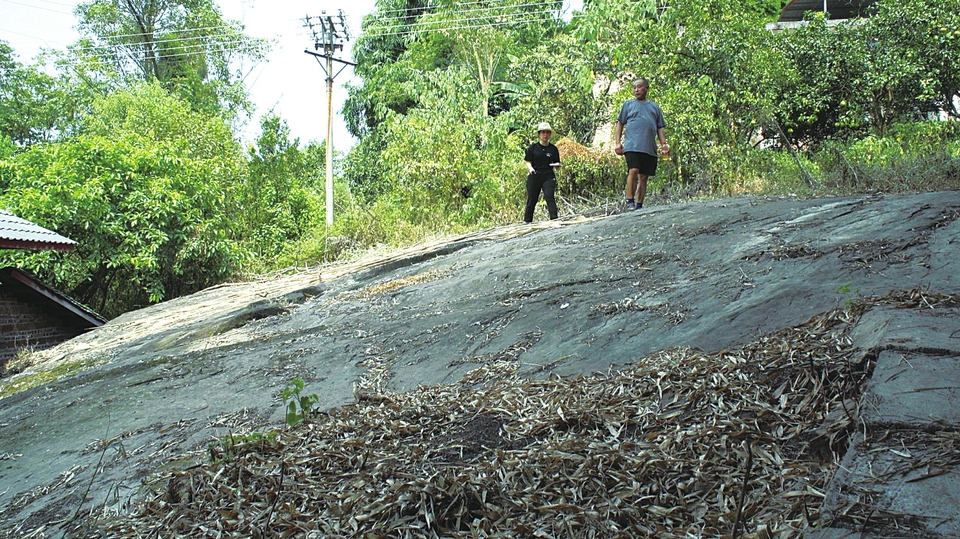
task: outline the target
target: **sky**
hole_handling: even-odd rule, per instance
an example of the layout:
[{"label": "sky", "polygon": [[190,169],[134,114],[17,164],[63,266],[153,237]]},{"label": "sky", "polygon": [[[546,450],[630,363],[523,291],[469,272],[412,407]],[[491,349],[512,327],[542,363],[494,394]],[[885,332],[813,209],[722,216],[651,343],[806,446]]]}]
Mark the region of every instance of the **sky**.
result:
[{"label": "sky", "polygon": [[[259,116],[272,110],[287,122],[293,138],[298,138],[301,144],[326,139],[327,119],[326,75],[318,59],[303,51],[313,48],[313,37],[305,23],[306,16],[317,17],[324,13],[332,15],[343,11],[350,39],[345,48],[350,49],[359,33],[363,16],[375,10],[375,0],[353,0],[336,2],[328,0],[215,0],[226,18],[243,24],[247,35],[271,40],[272,48],[266,59],[247,75],[245,81],[257,110],[240,135],[245,142],[252,142],[259,133]],[[0,39],[11,46],[21,63],[30,64],[41,49],[64,50],[80,36],[74,28],[77,21],[72,12],[81,0],[0,0]],[[340,64],[335,64],[333,98],[333,148],[338,152],[348,151],[356,142],[350,135],[340,114],[346,94],[345,83],[359,84],[350,66],[340,71]],[[567,10],[582,7],[582,0],[566,1]],[[353,58],[348,49],[341,57],[348,60]]]}]

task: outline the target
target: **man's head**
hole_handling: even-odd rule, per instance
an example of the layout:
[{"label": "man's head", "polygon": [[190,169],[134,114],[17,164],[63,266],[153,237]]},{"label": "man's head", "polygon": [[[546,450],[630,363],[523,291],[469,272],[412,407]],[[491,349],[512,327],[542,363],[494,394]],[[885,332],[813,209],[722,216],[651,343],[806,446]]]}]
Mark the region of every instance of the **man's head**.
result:
[{"label": "man's head", "polygon": [[643,78],[639,78],[634,81],[633,86],[633,94],[636,99],[641,101],[645,101],[646,99],[647,92],[649,88],[649,83],[647,79]]}]

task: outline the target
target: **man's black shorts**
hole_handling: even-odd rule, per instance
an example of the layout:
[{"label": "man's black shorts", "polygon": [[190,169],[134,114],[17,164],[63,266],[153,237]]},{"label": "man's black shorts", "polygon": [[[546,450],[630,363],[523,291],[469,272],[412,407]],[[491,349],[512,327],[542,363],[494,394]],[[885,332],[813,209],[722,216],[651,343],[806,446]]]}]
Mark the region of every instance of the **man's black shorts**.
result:
[{"label": "man's black shorts", "polygon": [[639,173],[651,177],[655,175],[658,163],[657,156],[639,152],[625,152],[624,155],[628,169],[638,169]]}]

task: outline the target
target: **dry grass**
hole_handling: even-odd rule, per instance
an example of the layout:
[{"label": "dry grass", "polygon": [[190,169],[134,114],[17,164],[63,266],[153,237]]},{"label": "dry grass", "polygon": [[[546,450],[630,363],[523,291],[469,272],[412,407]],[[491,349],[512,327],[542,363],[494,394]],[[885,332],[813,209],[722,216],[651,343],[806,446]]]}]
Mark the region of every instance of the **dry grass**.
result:
[{"label": "dry grass", "polygon": [[[798,537],[805,528],[819,524],[824,493],[857,418],[857,403],[872,361],[851,345],[848,333],[869,301],[824,313],[800,326],[769,335],[741,348],[708,355],[691,349],[668,350],[615,371],[570,379],[534,381],[519,377],[517,360],[498,360],[482,366],[458,382],[399,394],[381,390],[381,384],[369,379],[361,401],[280,433],[277,443],[250,446],[228,461],[153,476],[154,491],[136,515],[108,521],[103,529],[110,537],[566,537]],[[916,293],[871,301],[910,307],[937,299]]]}]

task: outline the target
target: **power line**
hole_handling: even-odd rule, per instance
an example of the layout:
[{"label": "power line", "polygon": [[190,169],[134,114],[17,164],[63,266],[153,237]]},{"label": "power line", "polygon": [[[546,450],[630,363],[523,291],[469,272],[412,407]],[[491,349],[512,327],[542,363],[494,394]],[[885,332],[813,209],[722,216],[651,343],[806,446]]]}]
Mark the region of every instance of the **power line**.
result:
[{"label": "power line", "polygon": [[46,39],[31,35],[21,33],[16,31],[4,29],[5,28],[0,28],[0,31],[21,36],[40,41],[46,42]]},{"label": "power line", "polygon": [[449,27],[424,28],[397,32],[376,34],[368,33],[363,34],[367,37],[385,37],[392,36],[399,37],[424,32],[453,32],[463,30],[469,30],[481,28],[498,28],[530,23],[547,22],[552,19],[544,17],[526,17],[495,23],[477,24]]},{"label": "power line", "polygon": [[487,21],[490,19],[497,19],[508,16],[532,14],[545,14],[555,12],[552,9],[539,7],[539,9],[527,11],[522,11],[518,13],[509,13],[503,12],[485,15],[471,16],[475,14],[465,12],[459,15],[471,15],[457,18],[434,20],[419,20],[416,22],[408,23],[396,22],[395,26],[415,27],[422,26],[430,26],[438,24],[451,23],[468,23],[474,21]]},{"label": "power line", "polygon": [[384,32],[376,32],[366,31],[362,35],[369,38],[380,37],[403,36],[423,32],[434,31],[438,32],[445,31],[453,31],[489,27],[493,28],[540,22],[547,22],[556,20],[549,15],[553,12],[532,12],[528,15],[495,22],[477,22],[473,24],[467,24],[452,26],[445,26],[444,22],[464,22],[469,23],[479,19],[466,19],[462,21],[442,21],[426,23],[419,23],[403,30]]},{"label": "power line", "polygon": [[[524,13],[521,8],[531,7],[538,8],[528,12],[547,13],[551,13],[557,11],[548,5],[541,2],[537,3],[518,4],[500,7],[485,7],[462,10],[450,10],[451,18],[445,20],[448,22],[456,22],[476,20],[510,15],[517,11]],[[403,17],[390,17],[374,19],[378,22],[387,22],[386,26],[401,26],[406,25],[413,26],[426,24],[430,21],[422,21],[423,18],[438,13],[435,11],[426,11],[415,15],[404,16],[407,17],[415,17],[419,20],[415,22],[406,23],[399,19]],[[491,14],[483,15],[488,12]]]},{"label": "power line", "polygon": [[[54,9],[38,6],[33,4],[29,4],[21,2],[17,2],[12,0],[0,0],[0,2],[16,5],[22,6],[30,8],[61,14],[73,15],[72,11],[66,12]],[[70,7],[68,4],[62,4],[57,2],[53,2],[45,1],[45,3]]]},{"label": "power line", "polygon": [[[194,45],[190,48],[186,47],[182,47],[180,51],[173,52],[172,50],[154,55],[154,58],[159,61],[166,60],[170,60],[195,56],[206,56],[229,52],[243,52],[243,45],[249,42],[248,40],[241,38],[221,41],[208,41],[205,43],[199,43]],[[60,62],[58,65],[68,68],[75,68],[88,64],[82,58],[71,61]],[[125,54],[127,61],[138,63],[146,59],[135,55]],[[116,47],[117,49],[111,52],[118,53],[122,52],[122,47]]]},{"label": "power line", "polygon": [[[9,24],[13,23],[17,29],[13,30],[5,28],[0,28],[0,33],[6,33],[27,38],[33,42],[42,44],[35,47],[39,48],[53,43],[57,46],[65,46],[64,43],[55,40],[48,37],[42,37],[22,32],[21,30],[28,30],[22,24],[18,25],[5,16],[0,18],[0,23]],[[43,11],[61,16],[73,18],[73,13],[70,11],[65,11],[43,7],[30,3],[19,2],[11,0],[0,0],[0,3]],[[34,46],[18,43],[11,40],[10,45],[16,49],[27,48],[33,48]],[[35,0],[51,4],[72,8],[71,6],[54,2],[45,2],[45,0]],[[42,17],[47,19],[51,19],[50,15],[39,14],[35,17]],[[20,10],[16,8],[9,8],[18,12],[27,12],[24,10]],[[51,17],[59,20],[63,19],[60,17]]]},{"label": "power line", "polygon": [[[203,40],[208,41],[214,38],[222,37],[223,34],[210,33],[201,35],[185,35],[163,39],[142,41],[138,42],[133,41],[114,43],[108,43],[77,47],[71,50],[79,54],[97,54],[115,52],[120,49],[141,46],[156,46],[167,45],[167,50],[185,47],[197,47],[196,40]],[[99,36],[95,38],[105,41],[118,40],[126,38],[143,38],[155,35],[151,33],[136,33],[134,34],[123,34],[104,36]],[[218,26],[177,30],[173,32],[194,32],[235,28],[230,25],[220,25]],[[237,38],[231,35],[230,39],[239,43],[256,41],[258,38],[243,36]],[[35,37],[10,31],[14,33],[26,37]],[[179,43],[187,43],[183,46],[177,45]]]},{"label": "power line", "polygon": [[[99,51],[105,51],[118,48],[139,45],[154,45],[169,44],[181,42],[191,42],[200,39],[208,39],[214,37],[218,37],[223,34],[217,34],[211,33],[202,35],[186,36],[155,40],[148,40],[139,42],[133,41],[118,43],[108,43],[88,46],[78,47],[75,50],[81,53],[95,53]],[[125,34],[102,36],[96,38],[104,41],[119,40],[129,38],[147,38],[153,35],[153,33],[139,33],[135,34]],[[222,25],[218,26],[193,29],[176,30],[173,32],[187,32],[224,29],[233,27],[229,25]],[[257,38],[246,38],[245,39],[252,40]]]},{"label": "power line", "polygon": [[239,46],[247,42],[241,38],[236,40],[220,42],[212,42],[205,44],[197,44],[193,47],[193,51],[189,50],[185,50],[181,52],[171,53],[162,53],[155,56],[158,60],[169,59],[192,56],[206,55],[212,52],[239,51]]},{"label": "power line", "polygon": [[[545,6],[545,2],[540,2],[521,4],[511,4],[512,0],[489,0],[482,3],[486,7],[480,7],[481,1],[468,2],[460,4],[449,10],[454,13],[466,13],[491,9],[524,7],[537,6]],[[374,14],[392,16],[395,14],[401,14],[409,12],[416,12],[416,16],[437,10],[438,6],[429,6],[427,7],[410,7],[387,10],[378,10]],[[472,3],[479,7],[469,7]],[[498,3],[503,5],[497,7]],[[411,16],[409,15],[399,15],[402,16]]]},{"label": "power line", "polygon": [[[450,31],[479,28],[485,26],[501,26],[512,24],[544,21],[550,20],[547,16],[557,10],[542,2],[534,3],[510,4],[510,0],[491,0],[484,5],[477,2],[462,4],[456,9],[449,10],[453,18],[440,21],[421,20],[405,24],[399,21],[389,21],[385,25],[390,31],[373,31],[363,32],[366,37],[400,36],[422,31]],[[121,47],[129,47],[137,43],[107,43],[89,46],[78,47],[74,50],[80,53],[93,53],[111,51]],[[377,17],[393,13],[418,12],[417,19],[436,12],[434,8],[402,8],[376,12]],[[188,42],[213,36],[181,36],[144,42],[150,44],[171,44],[179,42]],[[535,7],[540,9],[522,13],[525,18],[491,22],[487,19],[512,15],[506,12],[526,7]],[[142,32],[98,37],[105,41],[123,39],[132,39],[150,37],[156,33]],[[183,32],[215,31],[234,28],[232,24],[179,30]],[[2,2],[25,5],[11,0],[0,0]],[[34,37],[14,32],[10,32],[27,37]],[[392,28],[404,28],[393,32]],[[477,7],[469,7],[472,3]],[[248,38],[254,40],[258,38]]]},{"label": "power line", "polygon": [[[186,36],[175,38],[142,42],[134,42],[107,44],[74,48],[74,52],[81,55],[115,54],[125,49],[142,49],[148,46],[158,53],[157,58],[171,58],[179,56],[205,53],[208,46],[212,43],[218,45],[235,45],[254,44],[258,39],[241,35],[226,36],[222,34],[210,34],[197,36]],[[228,26],[221,26],[204,29],[226,28]],[[114,39],[115,36],[110,36],[105,39]],[[157,47],[157,45],[168,45],[164,47]]]},{"label": "power line", "polygon": [[[63,68],[68,69],[77,69],[83,66],[83,62],[73,62],[71,63],[60,64]],[[236,49],[224,48],[221,49],[212,49],[208,52],[212,54],[223,52],[230,52]]]},{"label": "power line", "polygon": [[[161,29],[159,33],[170,32],[202,31],[207,30],[234,29],[234,25],[224,24],[225,25],[220,25],[208,27],[190,28],[166,30]],[[159,32],[156,31],[152,32],[147,32],[124,34],[119,34],[106,36],[110,38],[130,38],[149,37],[154,35]]]},{"label": "power line", "polygon": [[[243,37],[231,37],[227,39],[211,39],[215,36],[207,36],[188,40],[180,40],[183,44],[164,48],[151,47],[158,42],[132,43],[122,43],[92,47],[86,47],[74,49],[78,54],[87,55],[105,55],[116,54],[127,49],[141,51],[152,50],[158,58],[179,56],[185,54],[197,54],[191,51],[203,51],[211,44],[224,45],[237,45],[252,44],[253,40]],[[151,46],[148,50],[147,46]]]},{"label": "power line", "polygon": [[[554,19],[551,15],[559,11],[544,2],[517,4],[508,4],[509,0],[503,0],[503,4],[499,6],[487,6],[464,9],[454,9],[450,11],[453,18],[442,20],[421,20],[426,16],[436,13],[432,8],[405,8],[375,13],[374,24],[368,24],[366,30],[362,32],[363,37],[378,37],[401,36],[427,31],[452,31],[485,27],[496,27],[539,22],[548,22]],[[417,21],[406,23],[399,18],[380,17],[389,13],[411,13],[415,11],[419,12],[415,15],[405,15],[409,17],[417,17]],[[539,9],[517,13],[510,13],[525,7],[534,7]],[[513,17],[509,20],[489,21],[500,17]]]}]

